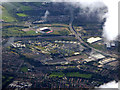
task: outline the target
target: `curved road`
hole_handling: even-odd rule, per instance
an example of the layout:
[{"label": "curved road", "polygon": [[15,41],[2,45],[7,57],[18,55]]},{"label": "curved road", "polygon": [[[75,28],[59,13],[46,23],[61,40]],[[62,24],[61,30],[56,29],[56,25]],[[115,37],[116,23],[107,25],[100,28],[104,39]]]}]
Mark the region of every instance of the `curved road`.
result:
[{"label": "curved road", "polygon": [[90,46],[82,40],[81,35],[77,33],[77,32],[74,28],[71,22],[69,25],[69,27],[72,33],[74,33],[74,34],[79,41],[79,42],[84,44],[85,45],[89,48],[90,48],[94,51],[104,54],[104,55],[117,58],[119,56],[115,55],[112,55],[99,50],[94,48]]}]

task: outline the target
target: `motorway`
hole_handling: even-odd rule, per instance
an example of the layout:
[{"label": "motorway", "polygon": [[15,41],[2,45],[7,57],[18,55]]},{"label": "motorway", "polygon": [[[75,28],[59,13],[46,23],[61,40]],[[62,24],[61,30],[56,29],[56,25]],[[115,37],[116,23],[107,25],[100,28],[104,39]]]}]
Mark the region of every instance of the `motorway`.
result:
[{"label": "motorway", "polygon": [[94,48],[90,46],[82,40],[81,34],[76,31],[73,26],[71,22],[69,25],[69,27],[71,32],[73,33],[80,43],[84,44],[85,46],[91,49],[92,49],[93,53],[95,51],[107,56],[118,58],[118,56],[117,55],[113,55],[112,53],[112,55],[108,53],[106,53],[97,49]]}]

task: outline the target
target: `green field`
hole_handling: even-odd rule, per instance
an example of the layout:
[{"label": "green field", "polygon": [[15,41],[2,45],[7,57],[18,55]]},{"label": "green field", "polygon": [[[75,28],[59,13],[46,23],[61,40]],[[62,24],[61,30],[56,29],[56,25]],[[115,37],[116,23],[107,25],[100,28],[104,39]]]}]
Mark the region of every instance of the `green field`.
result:
[{"label": "green field", "polygon": [[69,31],[65,30],[61,30],[63,31],[58,31],[60,35],[66,36],[70,34]]},{"label": "green field", "polygon": [[76,77],[87,78],[91,78],[93,76],[90,74],[81,74],[78,72],[70,72],[72,73],[67,73],[66,76],[69,77]]},{"label": "green field", "polygon": [[[27,34],[25,35],[37,35],[37,33],[36,32],[31,30],[31,31],[24,32]],[[40,34],[39,33],[39,35],[40,35]]]},{"label": "green field", "polygon": [[5,76],[2,76],[2,79],[5,79]]},{"label": "green field", "polygon": [[[13,22],[18,20],[19,19],[15,18],[16,12],[14,11],[16,8],[16,11],[20,11],[24,12],[25,11],[31,10],[33,9],[29,6],[25,6],[24,4],[20,3],[13,2],[15,3],[10,4],[12,3],[3,3],[2,12],[2,19],[6,22]],[[23,13],[17,13],[17,16],[22,17],[26,17],[29,16]],[[18,7],[19,7],[19,8],[18,9]]]},{"label": "green field", "polygon": [[2,12],[2,19],[6,22],[12,22],[17,21],[16,18],[15,18],[9,14],[7,10],[5,9],[3,9]]},{"label": "green field", "polygon": [[2,84],[3,86],[11,82],[14,77],[10,76],[2,76]]},{"label": "green field", "polygon": [[97,43],[95,44],[90,45],[96,49],[103,50],[104,51],[105,50],[104,45],[98,45]]},{"label": "green field", "polygon": [[56,27],[52,26],[50,27],[55,27],[51,29],[53,29],[53,32],[48,34],[53,34],[58,35],[67,36],[71,33],[67,27],[64,27],[60,28],[62,27],[58,27],[54,26]]},{"label": "green field", "polygon": [[18,13],[16,14],[20,17],[26,17],[29,16],[23,13]]},{"label": "green field", "polygon": [[60,77],[58,78],[66,76],[67,77],[74,77],[87,78],[88,79],[92,77],[92,74],[81,74],[78,72],[70,72],[66,73],[66,75],[62,72],[54,72],[50,74],[49,77]]},{"label": "green field", "polygon": [[28,67],[25,66],[21,68],[21,71],[24,72],[28,72]]},{"label": "green field", "polygon": [[29,6],[20,6],[20,10],[24,11],[31,10],[31,7]]},{"label": "green field", "polygon": [[25,32],[21,31],[22,28],[20,27],[11,27],[7,28],[3,28],[2,31],[2,36],[21,36],[25,35]]},{"label": "green field", "polygon": [[63,77],[66,75],[64,73],[60,72],[54,72],[48,76],[51,77],[60,77],[58,78]]}]

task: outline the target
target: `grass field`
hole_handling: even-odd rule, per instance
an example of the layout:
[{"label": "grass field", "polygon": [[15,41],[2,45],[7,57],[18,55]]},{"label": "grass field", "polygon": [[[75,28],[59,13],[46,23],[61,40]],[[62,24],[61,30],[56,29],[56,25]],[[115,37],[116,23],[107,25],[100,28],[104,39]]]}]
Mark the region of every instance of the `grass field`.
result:
[{"label": "grass field", "polygon": [[10,82],[14,77],[10,76],[2,76],[2,84],[3,86]]},{"label": "grass field", "polygon": [[[25,5],[21,3],[17,3],[16,2],[12,3],[3,3],[2,12],[2,19],[6,22],[12,22],[17,21],[17,17],[16,19],[14,15],[16,15],[16,12],[13,10],[16,9],[16,11],[20,11],[24,12],[25,11],[31,10],[33,9],[29,6],[25,6]],[[22,17],[24,17],[29,16],[23,13],[17,13],[17,16]],[[18,9],[18,7],[19,7],[19,8]]]},{"label": "grass field", "polygon": [[29,6],[20,6],[20,10],[24,11],[31,10],[31,7]]},{"label": "grass field", "polygon": [[66,76],[69,77],[76,77],[87,78],[91,78],[93,76],[90,74],[81,74],[78,72],[70,72],[72,73],[67,73]]},{"label": "grass field", "polygon": [[28,68],[25,66],[21,68],[21,71],[24,72],[28,72]]},{"label": "grass field", "polygon": [[16,18],[12,17],[5,8],[4,10],[3,8],[2,13],[2,19],[6,22],[12,22],[17,21]]},{"label": "grass field", "polygon": [[18,13],[16,14],[20,17],[26,17],[29,16],[23,13]]},{"label": "grass field", "polygon": [[100,50],[105,50],[104,45],[98,45],[97,43],[90,46],[92,46],[93,47]]},{"label": "grass field", "polygon": [[49,77],[60,77],[58,78],[66,76],[67,77],[73,77],[86,78],[88,79],[92,77],[92,74],[81,74],[78,72],[70,72],[66,73],[66,75],[62,72],[54,72],[50,74]]},{"label": "grass field", "polygon": [[2,36],[20,36],[25,35],[25,32],[21,31],[20,32],[21,28],[19,27],[10,27],[8,28],[3,28],[2,31]]},{"label": "grass field", "polygon": [[70,32],[67,27],[53,27],[52,25],[52,28],[53,32],[49,34],[53,34],[66,36],[70,34]]},{"label": "grass field", "polygon": [[37,33],[36,32],[31,30],[31,31],[24,32],[28,35],[37,35]]},{"label": "grass field", "polygon": [[58,78],[63,77],[66,75],[64,73],[60,72],[54,72],[48,76],[51,77],[60,77]]}]

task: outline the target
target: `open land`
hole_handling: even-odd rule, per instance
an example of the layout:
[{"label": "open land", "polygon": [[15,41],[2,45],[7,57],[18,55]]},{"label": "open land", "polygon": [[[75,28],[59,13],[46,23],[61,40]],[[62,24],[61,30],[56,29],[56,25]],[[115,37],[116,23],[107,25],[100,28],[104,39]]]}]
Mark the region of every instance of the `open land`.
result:
[{"label": "open land", "polygon": [[[95,16],[89,24],[86,19],[82,17],[77,17],[78,13],[75,13],[74,13],[76,18],[71,22],[71,13],[70,8],[66,8],[64,4],[59,3],[57,4],[49,2],[30,3],[26,2],[17,3],[13,2],[14,3],[4,3],[2,6],[3,11],[2,24],[3,24],[2,31],[2,43],[3,47],[2,56],[3,64],[2,62],[3,69],[2,67],[3,77],[2,75],[3,83],[3,88],[61,88],[92,88],[97,87],[101,85],[110,81],[114,80],[118,81],[118,74],[117,76],[118,68],[118,58],[116,53],[117,49],[116,47],[106,48],[105,44],[103,39],[89,43],[88,40],[89,38],[94,37],[94,38],[98,37],[102,38],[102,28],[103,22],[98,22]],[[50,13],[47,18],[43,18],[46,11]],[[73,7],[75,12],[78,11]]]}]

